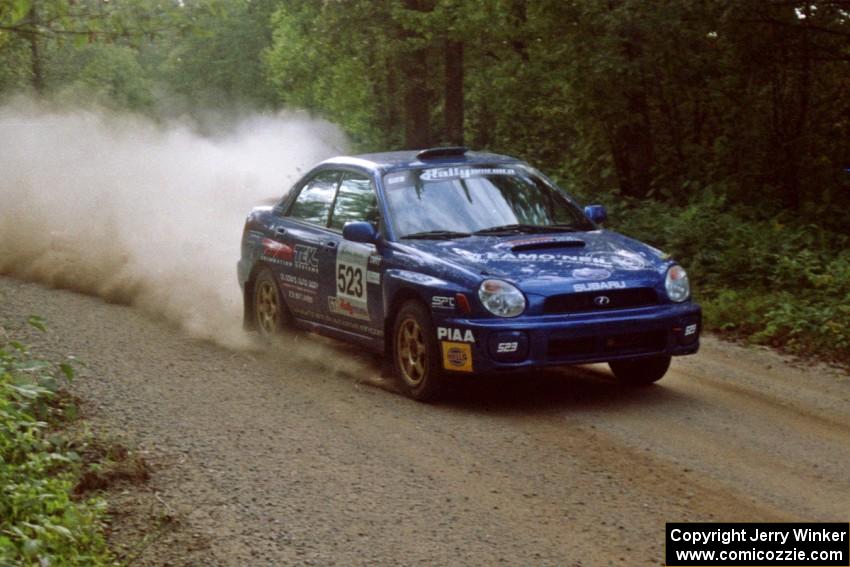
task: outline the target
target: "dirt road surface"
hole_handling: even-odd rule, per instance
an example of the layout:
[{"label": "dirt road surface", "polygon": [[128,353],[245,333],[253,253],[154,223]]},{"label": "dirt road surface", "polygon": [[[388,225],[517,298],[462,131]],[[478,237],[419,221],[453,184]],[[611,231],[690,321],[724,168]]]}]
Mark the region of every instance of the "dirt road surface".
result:
[{"label": "dirt road surface", "polygon": [[[174,522],[144,539],[133,565],[662,565],[665,521],[847,521],[850,510],[850,377],[825,368],[793,366],[776,353],[733,346],[707,337],[698,356],[676,360],[669,375],[656,386],[635,390],[617,386],[604,365],[460,383],[442,405],[428,406],[408,400],[380,385],[378,364],[343,345],[307,336],[285,340],[269,352],[237,352],[191,338],[137,310],[85,296],[0,277],[0,321],[15,332],[28,333],[38,353],[56,357],[71,353],[88,363],[71,389],[84,399],[84,412],[97,427],[127,439],[154,462],[155,474],[148,488]],[[45,335],[26,331],[21,323],[33,312],[46,317],[51,331]]]}]

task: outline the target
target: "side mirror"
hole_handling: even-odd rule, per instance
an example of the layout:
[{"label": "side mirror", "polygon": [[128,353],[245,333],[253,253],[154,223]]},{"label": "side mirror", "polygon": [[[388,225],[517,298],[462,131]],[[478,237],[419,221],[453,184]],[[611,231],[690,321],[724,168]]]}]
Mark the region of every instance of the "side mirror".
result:
[{"label": "side mirror", "polygon": [[608,217],[606,208],[602,205],[589,205],[584,208],[584,212],[587,217],[595,223],[603,223],[607,221]]},{"label": "side mirror", "polygon": [[354,242],[367,243],[375,243],[377,239],[378,235],[377,231],[373,224],[363,221],[350,221],[345,224],[342,231],[343,238]]}]

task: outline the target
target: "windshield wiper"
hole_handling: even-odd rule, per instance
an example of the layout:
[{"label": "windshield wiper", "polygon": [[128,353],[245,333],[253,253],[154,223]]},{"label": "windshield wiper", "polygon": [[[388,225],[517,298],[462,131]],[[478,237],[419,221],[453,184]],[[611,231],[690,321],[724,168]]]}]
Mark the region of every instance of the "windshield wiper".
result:
[{"label": "windshield wiper", "polygon": [[580,230],[573,225],[542,225],[520,224],[509,224],[507,225],[496,226],[476,231],[472,234],[479,235],[488,235],[518,233],[544,233],[567,232],[574,232]]},{"label": "windshield wiper", "polygon": [[408,234],[401,237],[403,239],[440,239],[463,238],[471,236],[470,233],[445,230],[433,230],[429,231],[426,231]]}]

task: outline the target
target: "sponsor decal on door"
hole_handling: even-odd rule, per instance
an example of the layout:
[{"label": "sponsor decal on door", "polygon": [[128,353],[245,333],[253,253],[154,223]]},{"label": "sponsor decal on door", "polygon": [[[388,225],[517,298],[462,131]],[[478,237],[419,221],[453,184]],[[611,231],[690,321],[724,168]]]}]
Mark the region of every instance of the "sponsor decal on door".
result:
[{"label": "sponsor decal on door", "polygon": [[343,240],[339,245],[336,259],[335,282],[336,298],[329,298],[329,307],[332,313],[360,319],[368,319],[368,299],[367,286],[369,282],[368,266],[369,258],[373,251],[369,246]]}]

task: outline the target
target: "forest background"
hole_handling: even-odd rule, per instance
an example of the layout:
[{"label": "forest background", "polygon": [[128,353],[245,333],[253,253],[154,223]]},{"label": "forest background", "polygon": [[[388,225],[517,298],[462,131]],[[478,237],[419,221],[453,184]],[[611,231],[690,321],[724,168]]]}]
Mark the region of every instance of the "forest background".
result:
[{"label": "forest background", "polygon": [[250,113],[300,108],[339,124],[359,152],[456,144],[519,156],[544,171],[583,204],[600,203],[609,207],[610,228],[651,243],[679,258],[688,270],[709,328],[733,337],[847,364],[850,359],[850,2],[774,0],[63,0],[0,0],[0,99],[35,97],[59,106],[96,106],[143,115],[158,121],[184,119],[203,132]]}]

